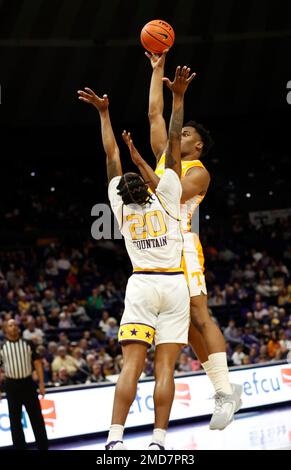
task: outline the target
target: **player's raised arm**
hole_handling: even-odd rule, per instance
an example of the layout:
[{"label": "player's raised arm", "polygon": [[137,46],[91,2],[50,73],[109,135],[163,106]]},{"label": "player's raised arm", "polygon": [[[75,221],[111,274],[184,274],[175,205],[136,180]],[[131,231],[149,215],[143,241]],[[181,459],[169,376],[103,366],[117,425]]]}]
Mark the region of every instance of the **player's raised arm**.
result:
[{"label": "player's raised arm", "polygon": [[109,101],[107,95],[103,95],[103,99],[96,95],[92,89],[86,87],[84,91],[80,90],[78,91],[79,99],[94,106],[98,111],[100,116],[101,124],[102,141],[106,157],[107,170],[108,182],[116,176],[122,176],[122,169],[120,159],[120,154],[119,150],[113,131],[110,118],[109,109]]},{"label": "player's raised arm", "polygon": [[163,96],[163,83],[162,79],[164,75],[164,66],[167,49],[161,56],[147,52],[144,54],[150,59],[153,70],[151,80],[149,96],[149,105],[148,114],[150,125],[150,134],[151,146],[158,162],[166,147],[168,139],[166,125],[163,116],[164,103]]},{"label": "player's raised arm", "polygon": [[137,166],[144,180],[148,182],[150,189],[154,192],[160,180],[153,170],[142,157],[139,153],[134,144],[130,132],[123,130],[122,136],[124,141],[128,147],[133,163]]},{"label": "player's raised arm", "polygon": [[175,77],[172,83],[168,78],[163,78],[173,95],[172,107],[172,111],[169,128],[168,144],[167,146],[166,153],[165,168],[171,168],[177,173],[180,178],[181,174],[181,136],[184,114],[184,95],[188,86],[195,76],[194,72],[190,77],[190,69],[185,66],[182,69],[179,65],[176,70]]}]

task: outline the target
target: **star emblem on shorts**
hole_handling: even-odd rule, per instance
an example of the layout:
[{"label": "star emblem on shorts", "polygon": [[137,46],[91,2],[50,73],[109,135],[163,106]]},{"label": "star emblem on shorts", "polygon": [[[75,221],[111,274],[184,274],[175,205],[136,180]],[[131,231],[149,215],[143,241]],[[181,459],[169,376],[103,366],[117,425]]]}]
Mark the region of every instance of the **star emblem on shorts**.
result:
[{"label": "star emblem on shorts", "polygon": [[149,331],[145,333],[146,338],[150,338],[151,336],[150,332]]},{"label": "star emblem on shorts", "polygon": [[136,336],[137,335],[137,331],[134,327],[134,329],[130,330],[132,336]]}]

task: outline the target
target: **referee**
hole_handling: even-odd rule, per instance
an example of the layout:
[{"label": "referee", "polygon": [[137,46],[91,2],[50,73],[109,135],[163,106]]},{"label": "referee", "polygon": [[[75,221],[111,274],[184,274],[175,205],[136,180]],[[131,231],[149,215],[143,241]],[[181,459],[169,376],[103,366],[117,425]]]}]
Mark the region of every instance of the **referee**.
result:
[{"label": "referee", "polygon": [[21,420],[22,418],[22,405],[24,405],[29,416],[38,450],[48,450],[48,441],[45,426],[37,393],[35,384],[32,378],[32,362],[36,370],[39,381],[39,387],[40,393],[43,397],[45,393],[43,370],[41,361],[35,350],[34,346],[31,342],[24,340],[20,337],[20,330],[14,319],[10,319],[4,326],[5,339],[0,349],[0,365],[4,365],[5,387],[8,404],[13,445],[15,449],[20,450],[26,449],[26,444]]}]

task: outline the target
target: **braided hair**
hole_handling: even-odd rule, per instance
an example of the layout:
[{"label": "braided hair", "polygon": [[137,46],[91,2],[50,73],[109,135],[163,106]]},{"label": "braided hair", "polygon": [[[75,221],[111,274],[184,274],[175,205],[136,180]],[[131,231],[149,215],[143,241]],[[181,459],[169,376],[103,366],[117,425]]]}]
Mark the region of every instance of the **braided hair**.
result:
[{"label": "braided hair", "polygon": [[119,183],[117,187],[118,193],[122,198],[124,204],[126,205],[135,203],[136,204],[143,205],[150,202],[152,198],[144,181],[138,174],[134,173],[125,173],[121,178]]}]

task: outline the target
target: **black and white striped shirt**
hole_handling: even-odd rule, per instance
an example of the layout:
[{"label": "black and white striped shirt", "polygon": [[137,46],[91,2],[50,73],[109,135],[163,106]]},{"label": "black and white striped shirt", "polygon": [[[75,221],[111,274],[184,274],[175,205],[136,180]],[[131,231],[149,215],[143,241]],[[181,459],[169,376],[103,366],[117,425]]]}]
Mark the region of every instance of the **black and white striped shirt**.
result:
[{"label": "black and white striped shirt", "polygon": [[0,349],[0,365],[3,365],[4,369],[4,373],[6,378],[17,379],[22,379],[31,376],[32,372],[32,361],[39,359],[39,357],[35,350],[34,344],[29,341],[20,338],[18,341],[11,341],[7,339],[5,340]]}]

